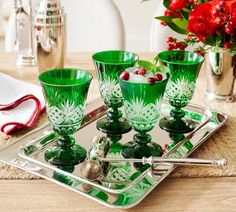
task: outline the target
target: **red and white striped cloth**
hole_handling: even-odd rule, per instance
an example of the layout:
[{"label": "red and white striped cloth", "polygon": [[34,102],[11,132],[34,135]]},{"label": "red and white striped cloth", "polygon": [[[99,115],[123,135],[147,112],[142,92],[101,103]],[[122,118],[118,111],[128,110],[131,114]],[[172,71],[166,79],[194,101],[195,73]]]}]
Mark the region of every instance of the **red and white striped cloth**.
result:
[{"label": "red and white striped cloth", "polygon": [[19,129],[24,128],[31,128],[35,123],[39,117],[39,116],[45,109],[45,104],[42,91],[40,87],[14,78],[6,74],[0,73],[0,131],[8,135],[12,134],[14,132]]}]

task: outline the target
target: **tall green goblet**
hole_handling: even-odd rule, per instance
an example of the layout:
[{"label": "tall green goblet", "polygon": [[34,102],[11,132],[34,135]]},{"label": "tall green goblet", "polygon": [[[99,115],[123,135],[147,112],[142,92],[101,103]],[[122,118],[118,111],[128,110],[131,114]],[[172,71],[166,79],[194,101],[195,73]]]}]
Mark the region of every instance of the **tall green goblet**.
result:
[{"label": "tall green goblet", "polygon": [[[160,145],[156,143],[152,142],[152,137],[146,133],[153,129],[159,118],[161,109],[162,101],[164,93],[168,79],[167,75],[166,79],[150,84],[147,82],[142,82],[119,79],[120,84],[122,93],[124,98],[124,107],[127,119],[130,124],[134,130],[139,132],[133,136],[133,140],[123,145],[122,150],[122,155],[126,158],[138,158],[154,156],[162,156],[162,149]],[[135,68],[130,68],[125,71],[132,73]]]},{"label": "tall green goblet", "polygon": [[86,157],[86,150],[78,144],[75,144],[75,139],[71,136],[77,131],[80,126],[83,119],[84,113],[85,102],[87,95],[88,90],[92,79],[92,75],[85,71],[77,69],[65,68],[63,69],[56,69],[47,71],[40,74],[39,79],[41,83],[43,90],[46,102],[46,107],[49,120],[52,125],[55,132],[61,136],[57,141],[57,145],[50,148],[46,150],[45,155],[45,160],[56,166],[61,167],[66,167],[75,165],[83,161]]},{"label": "tall green goblet", "polygon": [[195,124],[192,120],[188,119],[184,119],[185,113],[181,108],[187,106],[191,99],[194,93],[196,81],[202,64],[205,58],[194,52],[182,51],[165,51],[158,54],[158,56],[160,63],[168,67],[170,71],[170,79],[167,85],[165,96],[169,99],[169,104],[176,108],[171,110],[169,117],[165,117],[161,119],[159,124],[161,128],[171,133],[186,133],[190,132],[195,129]]},{"label": "tall green goblet", "polygon": [[131,128],[126,119],[122,115],[121,111],[118,109],[123,106],[123,98],[121,93],[120,86],[118,81],[118,77],[121,72],[127,68],[133,67],[138,59],[137,55],[131,52],[119,50],[112,50],[106,51],[99,52],[93,55],[93,59],[94,63],[97,73],[99,81],[99,87],[101,95],[105,103],[109,108],[107,115],[108,116],[97,121],[97,129],[105,133],[110,137],[114,138],[114,142],[118,140],[122,134],[129,132]]}]

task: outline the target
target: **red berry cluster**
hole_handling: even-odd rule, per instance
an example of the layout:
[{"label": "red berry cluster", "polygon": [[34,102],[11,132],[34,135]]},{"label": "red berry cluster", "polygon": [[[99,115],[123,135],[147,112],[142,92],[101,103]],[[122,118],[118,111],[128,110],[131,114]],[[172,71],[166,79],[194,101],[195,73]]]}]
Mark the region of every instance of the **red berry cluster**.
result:
[{"label": "red berry cluster", "polygon": [[157,75],[156,73],[154,77],[149,77],[147,80],[148,83],[150,84],[154,84],[154,83],[162,80],[163,78],[163,76],[159,73],[157,73]]},{"label": "red berry cluster", "polygon": [[144,76],[146,75],[147,71],[145,68],[141,68],[137,69],[132,73]]},{"label": "red berry cluster", "polygon": [[[163,78],[161,74],[157,73],[154,77],[149,77],[147,80],[148,83],[151,84],[152,84],[158,81],[161,81]],[[132,73],[144,76],[146,75],[147,71],[145,68],[140,68],[136,70]]]},{"label": "red berry cluster", "polygon": [[168,50],[172,50],[176,49],[185,50],[186,46],[183,42],[176,41],[178,40],[172,37],[168,37],[166,40],[167,44],[168,44],[167,47]]},{"label": "red berry cluster", "polygon": [[234,21],[233,20],[232,14],[227,12],[226,9],[226,3],[224,0],[220,0],[215,6],[212,12],[217,23],[219,25],[223,26],[223,28],[218,29],[216,32],[217,35],[220,35],[225,32],[226,34],[231,36],[231,38],[230,40],[223,43],[225,48],[231,49],[233,46],[233,44],[231,43],[235,42],[236,39],[234,35],[235,35],[236,31],[236,25]]},{"label": "red berry cluster", "polygon": [[[154,77],[149,77],[147,80],[148,83],[150,84],[154,84],[154,83],[162,80],[163,78],[163,77],[160,73],[156,73]],[[135,74],[145,76],[147,72],[148,71],[144,68],[141,68],[134,70],[133,74]],[[121,79],[126,81],[129,80],[130,76],[130,73],[127,71],[125,71],[121,73],[120,78]]]}]

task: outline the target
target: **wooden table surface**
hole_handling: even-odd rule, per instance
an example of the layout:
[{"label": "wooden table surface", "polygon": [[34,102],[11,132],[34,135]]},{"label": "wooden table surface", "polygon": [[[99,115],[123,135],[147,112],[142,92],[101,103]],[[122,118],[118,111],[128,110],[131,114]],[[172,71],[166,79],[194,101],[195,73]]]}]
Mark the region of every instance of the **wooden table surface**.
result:
[{"label": "wooden table surface", "polygon": [[[236,177],[220,177],[218,178],[167,178],[137,206],[129,211],[218,211],[236,211]],[[54,184],[45,180],[0,180],[0,211],[4,212],[13,211],[57,211],[111,211],[113,210],[99,204],[85,197]],[[26,81],[38,84],[37,79],[38,73],[36,68],[17,68],[14,64],[15,55],[12,54],[0,53],[0,71]],[[90,71],[96,76],[91,59],[91,53],[72,53],[67,55],[67,67],[76,67]],[[154,55],[150,53],[138,53],[142,59],[151,59]],[[204,77],[201,73],[200,80]]]}]

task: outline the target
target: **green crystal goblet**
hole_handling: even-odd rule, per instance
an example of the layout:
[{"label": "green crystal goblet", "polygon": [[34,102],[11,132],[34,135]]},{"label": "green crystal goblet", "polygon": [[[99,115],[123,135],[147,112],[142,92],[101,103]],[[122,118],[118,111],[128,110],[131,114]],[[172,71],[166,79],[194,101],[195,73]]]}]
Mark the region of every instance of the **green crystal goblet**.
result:
[{"label": "green crystal goblet", "polygon": [[120,88],[118,77],[126,68],[133,67],[138,60],[138,56],[134,53],[126,51],[120,50],[111,50],[107,51],[104,51],[96,53],[92,56],[93,60],[97,73],[99,81],[99,89],[102,97],[105,103],[109,108],[107,113],[107,117],[99,119],[97,123],[97,129],[105,133],[110,137],[114,137],[116,134],[119,138],[123,134],[129,132],[131,128],[126,119],[127,118],[122,117],[122,112],[118,109],[123,106],[123,99]]},{"label": "green crystal goblet", "polygon": [[40,74],[39,78],[43,91],[46,103],[46,108],[49,120],[55,132],[61,136],[57,141],[57,145],[47,149],[44,155],[46,161],[58,167],[70,167],[77,164],[81,162],[86,158],[87,152],[82,146],[75,144],[75,140],[72,136],[78,129],[82,122],[84,114],[85,103],[89,87],[92,79],[92,75],[88,72],[82,70],[70,68],[64,68],[60,69],[56,69],[47,71]]},{"label": "green crystal goblet", "polygon": [[[154,156],[162,156],[162,148],[159,144],[152,142],[152,138],[147,132],[153,129],[159,118],[161,109],[162,101],[165,89],[167,84],[168,78],[168,73],[167,76],[164,80],[150,84],[146,82],[141,82],[127,81],[119,78],[122,94],[124,98],[124,107],[126,116],[129,123],[134,130],[138,132],[133,136],[133,140],[123,145],[122,150],[122,155],[126,158],[138,158]],[[132,72],[136,68],[130,68],[125,71]]]},{"label": "green crystal goblet", "polygon": [[158,54],[158,57],[161,64],[167,66],[170,71],[170,78],[166,89],[165,96],[168,98],[170,105],[175,108],[170,111],[170,116],[162,118],[159,124],[161,128],[171,133],[186,133],[190,132],[195,129],[195,124],[192,120],[184,118],[185,116],[185,112],[182,108],[188,105],[194,93],[196,81],[202,64],[204,60],[202,56],[194,52],[184,51],[177,51],[165,51]]}]

